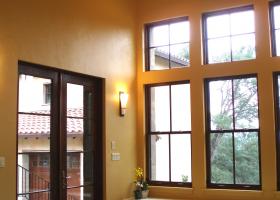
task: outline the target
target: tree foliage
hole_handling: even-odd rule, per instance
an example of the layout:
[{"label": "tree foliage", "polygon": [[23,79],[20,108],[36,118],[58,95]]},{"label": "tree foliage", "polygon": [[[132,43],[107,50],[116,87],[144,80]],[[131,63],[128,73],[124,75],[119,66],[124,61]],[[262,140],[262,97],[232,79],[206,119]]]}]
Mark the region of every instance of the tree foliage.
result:
[{"label": "tree foliage", "polygon": [[[246,129],[258,128],[258,112],[257,89],[257,82],[256,78],[246,78],[242,79],[226,80],[219,85],[218,92],[220,96],[218,102],[215,102],[215,106],[219,108],[219,112],[211,115],[211,130],[226,130],[219,133],[211,133],[210,139],[211,167],[211,182],[216,183],[233,184],[234,182],[238,184],[258,184],[259,182],[258,134],[255,132],[246,132]],[[234,53],[236,59],[252,58],[254,53],[253,48],[244,48],[246,47],[240,49],[240,53]],[[232,129],[245,129],[245,132],[231,132]]]}]

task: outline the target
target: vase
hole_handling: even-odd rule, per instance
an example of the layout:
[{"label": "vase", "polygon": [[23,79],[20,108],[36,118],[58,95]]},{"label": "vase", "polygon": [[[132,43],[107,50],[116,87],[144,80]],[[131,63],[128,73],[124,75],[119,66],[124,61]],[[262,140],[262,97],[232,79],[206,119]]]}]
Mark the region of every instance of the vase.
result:
[{"label": "vase", "polygon": [[141,191],[142,195],[142,198],[147,198],[149,193],[149,190],[143,190]]},{"label": "vase", "polygon": [[134,194],[135,199],[141,199],[142,197],[142,191],[140,190],[136,190],[135,189]]}]

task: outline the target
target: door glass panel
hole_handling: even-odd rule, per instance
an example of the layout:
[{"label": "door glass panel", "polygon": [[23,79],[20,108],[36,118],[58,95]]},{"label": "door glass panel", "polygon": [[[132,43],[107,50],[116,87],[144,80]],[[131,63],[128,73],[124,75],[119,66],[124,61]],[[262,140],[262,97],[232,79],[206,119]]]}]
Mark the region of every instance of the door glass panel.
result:
[{"label": "door glass panel", "polygon": [[33,200],[37,199],[48,200],[50,195],[50,168],[51,164],[50,157],[50,139],[51,135],[50,122],[51,88],[51,80],[22,74],[19,78],[18,125],[18,149],[17,172],[18,185],[17,190],[18,196],[18,200],[28,199]]},{"label": "door glass panel", "polygon": [[93,187],[91,186],[87,186],[85,187],[81,187],[69,189],[67,191],[67,200],[92,200],[93,198]]},{"label": "door glass panel", "polygon": [[67,199],[70,200],[74,199],[79,200],[92,198],[92,189],[85,191],[86,186],[92,185],[93,181],[93,150],[92,117],[92,92],[87,91],[87,88],[81,85],[69,84],[68,82],[67,87],[67,154],[67,176],[65,177],[67,180]]},{"label": "door glass panel", "polygon": [[51,100],[50,102],[51,90],[50,88],[51,84],[51,80],[33,76],[21,74],[19,77],[19,92],[18,111],[21,112],[35,113],[44,114],[50,114],[50,108]]},{"label": "door glass panel", "polygon": [[84,94],[83,86],[80,85],[67,83],[67,117],[83,117],[83,92]]}]

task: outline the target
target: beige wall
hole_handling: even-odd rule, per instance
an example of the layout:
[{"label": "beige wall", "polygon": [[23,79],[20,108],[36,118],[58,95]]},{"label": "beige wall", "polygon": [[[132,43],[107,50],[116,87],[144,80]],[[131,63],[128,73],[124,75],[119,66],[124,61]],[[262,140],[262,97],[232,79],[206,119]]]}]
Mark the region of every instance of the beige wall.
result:
[{"label": "beige wall", "polygon": [[[276,159],[274,117],[272,74],[273,71],[280,71],[280,57],[272,58],[270,52],[269,18],[268,13],[268,0],[236,0],[232,1],[220,0],[156,0],[142,0],[138,5],[137,17],[138,21],[137,42],[137,71],[138,91],[137,95],[138,103],[137,111],[138,123],[138,164],[145,167],[144,133],[144,101],[143,84],[152,83],[182,80],[190,80],[191,86],[192,128],[192,169],[193,188],[177,188],[151,187],[151,195],[153,196],[183,199],[228,200],[233,199],[237,200],[242,199],[246,200],[257,199],[267,200],[280,199],[280,193],[276,192]],[[258,73],[259,98],[261,141],[262,187],[262,191],[215,190],[206,188],[205,138],[204,131],[204,106],[203,83],[204,78],[209,77],[223,76],[250,73]],[[202,65],[201,30],[201,13],[227,8],[236,7],[250,4],[254,4],[255,11],[256,31],[256,60],[220,64]],[[182,69],[177,69],[158,71],[144,72],[143,24],[180,16],[189,16],[190,26],[190,67]]]},{"label": "beige wall", "polygon": [[[0,156],[6,156],[6,168],[0,168],[0,200],[16,200],[16,122],[17,100],[17,60],[22,60],[102,77],[106,79],[106,122],[105,126],[106,162],[106,195],[108,200],[117,200],[131,196],[131,182],[133,181],[134,169],[136,165],[136,150],[135,146],[136,140],[136,131],[135,80],[135,42],[134,38],[135,14],[133,1],[125,0],[83,0],[79,1],[69,0],[50,0],[46,1],[30,0],[13,0],[9,1],[1,1],[0,12],[0,120],[1,127],[0,134]],[[127,115],[122,118],[118,116],[118,105],[117,98],[119,89],[125,89],[129,94],[129,98]],[[121,161],[110,161],[110,142],[113,140],[117,142],[117,147],[116,151],[121,153]]]}]

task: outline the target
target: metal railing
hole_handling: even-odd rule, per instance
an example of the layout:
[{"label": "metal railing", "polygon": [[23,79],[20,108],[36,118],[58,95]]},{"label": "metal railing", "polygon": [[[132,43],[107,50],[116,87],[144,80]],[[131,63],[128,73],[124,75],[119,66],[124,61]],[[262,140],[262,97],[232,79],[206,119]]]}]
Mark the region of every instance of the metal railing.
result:
[{"label": "metal railing", "polygon": [[22,187],[18,187],[18,200],[49,200],[50,198],[50,182],[46,180],[42,177],[34,173],[20,165],[18,165],[18,185]]},{"label": "metal railing", "polygon": [[[34,173],[20,165],[18,165],[18,181],[20,186],[22,187],[18,188],[18,192],[17,196],[18,196],[17,200],[50,200],[50,182],[48,181],[42,177]],[[78,200],[77,198],[71,195],[67,195],[67,200]]]}]

